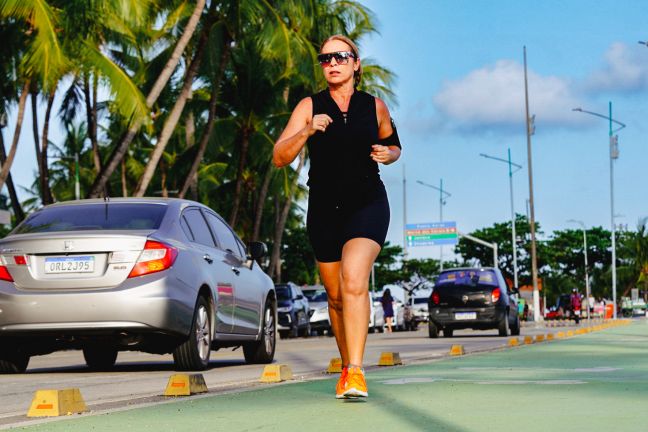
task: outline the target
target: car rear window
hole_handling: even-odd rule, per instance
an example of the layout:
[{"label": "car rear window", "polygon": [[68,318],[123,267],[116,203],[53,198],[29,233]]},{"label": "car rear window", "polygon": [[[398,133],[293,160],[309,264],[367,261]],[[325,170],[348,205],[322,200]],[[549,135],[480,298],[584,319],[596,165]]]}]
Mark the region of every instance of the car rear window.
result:
[{"label": "car rear window", "polygon": [[436,285],[442,285],[446,286],[450,285],[471,287],[484,286],[490,287],[494,286],[498,286],[498,280],[494,271],[490,270],[471,269],[469,270],[457,270],[444,272],[440,274],[436,282]]},{"label": "car rear window", "polygon": [[96,203],[45,208],[32,214],[11,233],[14,234],[72,231],[87,230],[153,230],[158,229],[167,209],[165,204],[117,203]]},{"label": "car rear window", "polygon": [[326,291],[322,289],[323,290],[305,290],[303,291],[304,295],[309,301],[314,302],[326,302],[327,300],[327,295]]}]

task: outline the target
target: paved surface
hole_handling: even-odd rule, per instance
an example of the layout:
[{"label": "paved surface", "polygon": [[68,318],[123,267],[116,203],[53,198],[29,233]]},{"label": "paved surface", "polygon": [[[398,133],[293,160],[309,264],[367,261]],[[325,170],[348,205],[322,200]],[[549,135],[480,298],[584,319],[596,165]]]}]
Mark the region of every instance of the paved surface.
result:
[{"label": "paved surface", "polygon": [[[87,404],[94,410],[104,410],[164,400],[160,396],[173,369],[172,355],[163,356],[132,352],[120,352],[115,370],[110,372],[96,373],[87,371],[81,351],[65,351],[43,356],[33,357],[26,375],[0,375],[0,426],[25,421],[25,413],[37,389],[79,387]],[[427,326],[416,332],[397,332],[390,334],[369,334],[365,359],[367,365],[376,364],[382,351],[398,351],[405,363],[440,358],[447,355],[453,342],[464,344],[467,351],[473,352],[498,349],[505,345],[507,339],[496,336],[498,331],[457,331],[454,338],[431,339],[427,337]],[[331,358],[338,355],[333,337],[313,337],[278,341],[276,362],[291,365],[294,373],[299,379],[321,377]],[[212,353],[210,369],[203,374],[211,392],[215,393],[257,386],[263,367],[259,365],[245,365],[241,350],[228,349]],[[524,327],[522,335],[531,335],[546,332],[544,328]]]},{"label": "paved surface", "polygon": [[238,393],[184,399],[142,408],[112,412],[100,415],[86,415],[29,426],[27,430],[76,431],[149,430],[160,429],[171,431],[220,429],[231,431],[248,430],[373,430],[518,431],[577,430],[590,431],[613,430],[644,430],[648,422],[648,322],[638,319],[631,325],[578,336],[569,339],[394,368],[373,369],[368,372],[370,398],[365,402],[346,402],[333,399],[334,378],[265,386]]}]

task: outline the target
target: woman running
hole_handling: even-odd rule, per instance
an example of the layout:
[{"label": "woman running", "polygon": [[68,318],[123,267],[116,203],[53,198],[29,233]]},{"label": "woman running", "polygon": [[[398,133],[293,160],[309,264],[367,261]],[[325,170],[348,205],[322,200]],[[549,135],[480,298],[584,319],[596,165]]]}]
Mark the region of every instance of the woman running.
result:
[{"label": "woman running", "polygon": [[390,219],[389,206],[385,189],[379,175],[378,163],[391,164],[400,158],[401,146],[387,107],[382,100],[357,89],[362,75],[362,68],[357,46],[347,36],[333,35],[322,44],[318,58],[328,85],[327,89],[300,101],[275,145],[273,159],[277,168],[290,164],[307,144],[310,157],[307,231],[317,260],[321,278],[327,291],[331,324],[343,364],[343,370],[336,387],[336,398],[368,397],[368,392],[362,367],[370,313],[368,282],[372,266],[384,243]]}]

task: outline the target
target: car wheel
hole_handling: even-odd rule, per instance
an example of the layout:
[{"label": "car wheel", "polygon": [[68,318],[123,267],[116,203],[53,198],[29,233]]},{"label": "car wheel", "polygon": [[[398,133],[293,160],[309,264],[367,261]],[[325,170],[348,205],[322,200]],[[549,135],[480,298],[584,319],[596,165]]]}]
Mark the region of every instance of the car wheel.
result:
[{"label": "car wheel", "polygon": [[509,336],[510,332],[509,325],[508,313],[509,312],[505,311],[503,316],[499,323],[498,328],[499,336],[505,337]]},{"label": "car wheel", "polygon": [[444,329],[443,332],[443,336],[447,338],[453,337],[453,329]]},{"label": "car wheel", "polygon": [[264,311],[262,327],[260,339],[255,342],[243,345],[244,358],[247,363],[254,364],[264,364],[271,363],[274,358],[276,343],[276,329],[275,320],[276,314],[275,309],[275,305],[271,299],[267,299]]},{"label": "car wheel", "polygon": [[190,333],[188,339],[174,350],[173,355],[176,370],[204,370],[208,367],[211,348],[212,333],[211,332],[211,320],[209,312],[209,303],[204,297],[200,297],[197,304]]},{"label": "car wheel", "polygon": [[287,339],[289,336],[289,331],[285,330],[281,330],[280,329],[279,334],[280,339]]},{"label": "car wheel", "polygon": [[8,353],[0,355],[0,374],[12,374],[23,373],[26,371],[30,358],[30,356],[24,353],[17,351],[19,352]]},{"label": "car wheel", "polygon": [[299,336],[304,337],[309,337],[311,334],[311,328],[310,323],[307,323],[299,332]]},{"label": "car wheel", "polygon": [[437,327],[432,321],[428,322],[428,330],[429,338],[438,338],[439,332],[438,328]]},{"label": "car wheel", "polygon": [[83,355],[89,369],[96,371],[106,371],[113,368],[118,355],[118,350],[112,347],[107,347],[96,345],[83,347]]},{"label": "car wheel", "polygon": [[517,336],[520,335],[520,320],[519,316],[516,315],[515,319],[515,323],[511,328],[511,335]]}]

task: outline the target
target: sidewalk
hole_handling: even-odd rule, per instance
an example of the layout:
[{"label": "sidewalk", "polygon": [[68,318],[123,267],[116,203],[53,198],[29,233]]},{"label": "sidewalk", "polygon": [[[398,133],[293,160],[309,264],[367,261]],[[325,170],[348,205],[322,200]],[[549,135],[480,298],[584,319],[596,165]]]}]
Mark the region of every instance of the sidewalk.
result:
[{"label": "sidewalk", "polygon": [[336,401],[333,395],[336,378],[271,386],[241,393],[180,400],[172,403],[94,416],[88,415],[21,428],[25,430],[70,431],[158,430],[173,431],[223,430],[228,431],[260,430],[283,431],[386,431],[415,430],[470,431],[535,431],[568,430],[572,431],[641,430],[648,428],[648,321],[640,320],[631,325],[554,341],[416,365],[368,371],[369,400],[360,402]]}]

